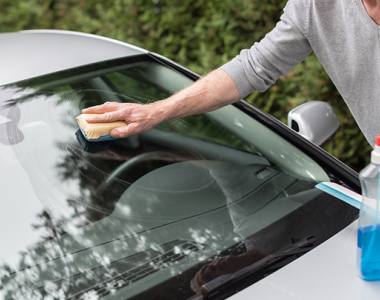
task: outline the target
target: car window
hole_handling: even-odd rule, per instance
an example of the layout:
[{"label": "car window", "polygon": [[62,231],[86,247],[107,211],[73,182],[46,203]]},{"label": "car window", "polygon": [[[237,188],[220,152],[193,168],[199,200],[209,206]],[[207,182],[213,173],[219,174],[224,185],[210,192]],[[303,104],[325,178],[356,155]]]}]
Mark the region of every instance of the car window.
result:
[{"label": "car window", "polygon": [[18,235],[4,234],[5,245],[0,251],[0,291],[8,299],[42,299],[48,296],[60,299],[134,299],[154,298],[159,294],[164,299],[183,299],[200,292],[200,286],[228,273],[232,273],[302,239],[312,236],[321,243],[353,219],[353,212],[344,205],[313,188],[318,182],[329,181],[329,176],[319,164],[278,135],[232,105],[204,114],[166,122],[145,133],[110,142],[95,143],[85,142],[74,120],[84,107],[109,101],[146,103],[166,97],[193,82],[180,72],[146,58],[115,66],[75,70],[44,78],[39,81],[4,87],[1,91],[0,128],[0,154],[6,167],[0,170],[2,197],[0,226],[12,228]]}]

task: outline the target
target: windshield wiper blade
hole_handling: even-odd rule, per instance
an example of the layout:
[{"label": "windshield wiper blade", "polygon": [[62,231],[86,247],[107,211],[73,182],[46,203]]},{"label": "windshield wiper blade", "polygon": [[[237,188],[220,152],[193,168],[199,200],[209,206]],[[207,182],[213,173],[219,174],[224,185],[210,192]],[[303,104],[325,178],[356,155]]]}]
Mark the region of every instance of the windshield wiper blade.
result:
[{"label": "windshield wiper blade", "polygon": [[220,276],[202,285],[200,297],[199,299],[208,299],[224,293],[233,287],[238,283],[247,278],[271,267],[273,271],[277,270],[288,263],[288,260],[293,260],[314,248],[316,245],[316,238],[312,236],[303,239],[272,254],[271,254],[256,262],[243,268],[236,272]]}]

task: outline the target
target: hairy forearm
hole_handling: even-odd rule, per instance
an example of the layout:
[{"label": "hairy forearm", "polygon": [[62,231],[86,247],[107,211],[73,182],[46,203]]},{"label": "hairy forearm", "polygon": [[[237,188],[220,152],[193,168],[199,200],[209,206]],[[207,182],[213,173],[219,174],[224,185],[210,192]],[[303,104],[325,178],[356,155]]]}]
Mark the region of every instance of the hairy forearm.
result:
[{"label": "hairy forearm", "polygon": [[240,96],[235,84],[229,76],[221,69],[217,69],[188,87],[181,91],[166,99],[153,103],[155,113],[159,115],[162,121],[186,116],[214,110],[227,104],[229,104],[239,100]]},{"label": "hairy forearm", "polygon": [[115,137],[119,138],[143,132],[152,128],[161,122],[171,119],[200,113],[213,110],[236,101],[240,98],[239,92],[233,80],[223,70],[217,69],[183,90],[166,99],[147,104],[109,102],[84,109],[81,112],[87,114],[86,121],[90,123],[105,123],[123,120],[127,125],[113,129],[110,134]]}]

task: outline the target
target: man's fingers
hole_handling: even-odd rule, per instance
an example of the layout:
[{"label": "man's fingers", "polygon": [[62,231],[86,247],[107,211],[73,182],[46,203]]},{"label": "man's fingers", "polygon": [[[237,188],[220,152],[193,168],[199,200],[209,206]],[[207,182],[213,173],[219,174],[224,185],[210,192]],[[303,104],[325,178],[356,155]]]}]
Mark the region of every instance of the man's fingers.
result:
[{"label": "man's fingers", "polygon": [[82,110],[82,113],[91,114],[99,114],[107,112],[111,112],[116,110],[120,108],[121,103],[117,102],[106,102],[106,103],[99,105],[94,106],[86,108]]},{"label": "man's fingers", "polygon": [[120,138],[124,137],[138,133],[138,124],[136,123],[131,123],[131,124],[113,129],[110,134],[114,137]]},{"label": "man's fingers", "polygon": [[107,112],[100,114],[95,114],[90,116],[86,116],[86,121],[90,123],[102,123],[113,122],[123,120],[122,111],[115,111],[111,112]]}]

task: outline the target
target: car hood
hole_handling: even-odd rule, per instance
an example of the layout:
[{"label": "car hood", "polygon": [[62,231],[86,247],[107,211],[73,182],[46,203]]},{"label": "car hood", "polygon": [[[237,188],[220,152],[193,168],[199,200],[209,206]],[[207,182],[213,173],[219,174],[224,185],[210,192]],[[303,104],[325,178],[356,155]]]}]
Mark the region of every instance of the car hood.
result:
[{"label": "car hood", "polygon": [[316,300],[325,299],[338,299],[355,300],[360,299],[371,300],[375,300],[379,299],[380,291],[380,282],[368,282],[364,281],[359,277],[356,265],[356,244],[357,222],[354,222],[322,244],[288,265],[251,286],[229,298],[233,300],[253,299],[251,298],[264,299],[281,299],[285,300],[306,299]]}]

